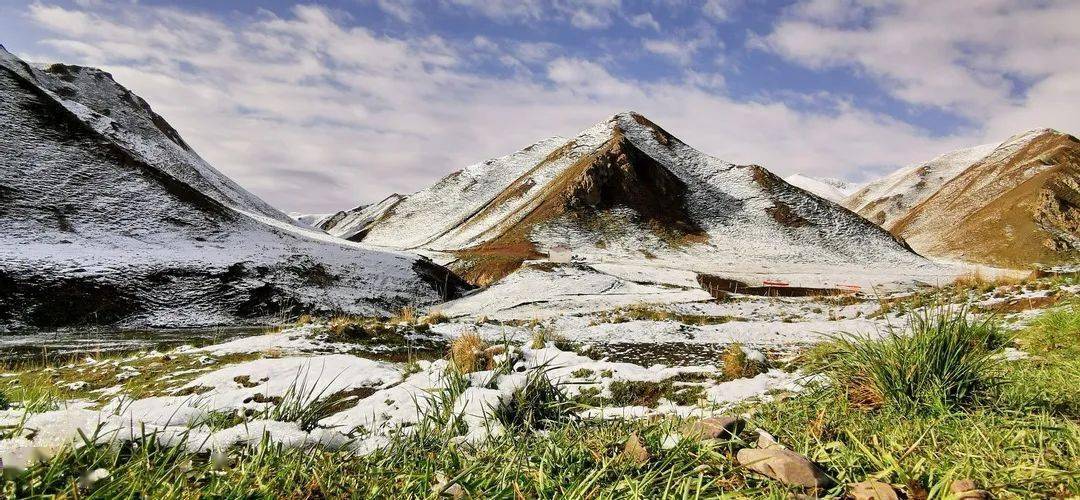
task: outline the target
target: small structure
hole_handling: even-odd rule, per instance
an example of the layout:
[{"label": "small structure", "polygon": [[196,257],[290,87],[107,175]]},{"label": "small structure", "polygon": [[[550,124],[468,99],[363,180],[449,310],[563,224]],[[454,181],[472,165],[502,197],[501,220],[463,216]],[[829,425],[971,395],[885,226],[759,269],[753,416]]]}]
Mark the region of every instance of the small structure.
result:
[{"label": "small structure", "polygon": [[548,261],[554,263],[570,263],[572,259],[573,254],[570,248],[564,245],[555,245],[549,249],[548,256]]}]

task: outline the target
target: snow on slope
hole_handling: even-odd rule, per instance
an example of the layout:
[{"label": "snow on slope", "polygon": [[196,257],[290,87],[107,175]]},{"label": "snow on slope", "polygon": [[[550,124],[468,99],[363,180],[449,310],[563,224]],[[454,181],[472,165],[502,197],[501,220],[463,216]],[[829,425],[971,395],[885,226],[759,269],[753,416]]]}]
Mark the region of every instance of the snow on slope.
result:
[{"label": "snow on slope", "polygon": [[60,98],[65,106],[100,133],[108,137],[145,162],[154,165],[176,178],[222,203],[289,222],[288,217],[213,168],[186,144],[177,132],[141,98],[115,82],[110,74],[95,68],[58,64],[29,68],[0,47],[0,58],[7,67],[22,66],[35,83]]},{"label": "snow on slope", "polygon": [[786,182],[835,203],[840,203],[846,198],[858,190],[861,186],[840,179],[830,178],[819,178],[811,177],[800,174],[794,174],[784,179]]},{"label": "snow on slope", "polygon": [[[400,248],[430,247],[438,239],[453,231],[490,203],[508,186],[536,165],[566,141],[561,137],[553,137],[530,146],[516,153],[469,166],[444,178],[433,186],[409,196],[395,206],[392,215],[383,222],[372,227],[364,240],[374,244]],[[335,228],[330,228],[330,233],[347,234]]]},{"label": "snow on slope", "polygon": [[1035,263],[1051,265],[1080,261],[1080,139],[1051,129],[1036,129],[1013,136],[945,183],[930,196],[894,220],[890,229],[927,254],[994,265],[1027,268]]},{"label": "snow on slope", "polygon": [[413,255],[376,251],[298,225],[202,162],[169,126],[142,102],[99,71],[67,67],[38,70],[0,49],[0,201],[0,328],[27,326],[50,327],[81,323],[168,326],[218,324],[308,310],[344,310],[360,313],[385,313],[404,305],[437,303],[456,282],[441,268]]},{"label": "snow on slope", "polygon": [[924,163],[903,168],[881,179],[867,184],[843,200],[843,205],[887,229],[891,229],[892,225],[909,210],[933,195],[945,184],[974,164],[982,160],[1000,145],[995,143],[962,149],[947,153]]},{"label": "snow on slope", "polygon": [[407,197],[396,193],[376,203],[361,206],[346,212],[340,212],[334,216],[329,225],[325,223],[330,234],[348,240],[361,241],[372,224],[384,217],[388,213],[396,208]]},{"label": "snow on slope", "polygon": [[369,228],[363,242],[394,248],[412,248],[439,254],[466,278],[482,284],[501,278],[526,260],[540,258],[555,245],[569,246],[578,259],[590,262],[624,262],[705,272],[730,272],[735,269],[761,269],[773,275],[804,274],[807,268],[830,266],[875,273],[886,267],[910,269],[934,267],[892,236],[866,220],[787,183],[761,167],[733,165],[698,152],[638,114],[622,113],[591,127],[570,140],[551,138],[514,154],[469,167],[402,201]]}]

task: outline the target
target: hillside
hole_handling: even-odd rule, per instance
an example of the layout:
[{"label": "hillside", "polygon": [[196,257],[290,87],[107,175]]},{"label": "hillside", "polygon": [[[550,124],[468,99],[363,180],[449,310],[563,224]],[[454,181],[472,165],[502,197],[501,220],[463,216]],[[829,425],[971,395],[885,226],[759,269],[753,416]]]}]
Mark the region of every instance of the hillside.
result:
[{"label": "hillside", "polygon": [[860,189],[861,186],[840,179],[830,178],[820,178],[812,177],[800,174],[794,174],[785,178],[786,182],[835,203],[841,203],[849,196]]},{"label": "hillside", "polygon": [[1001,266],[1026,267],[1032,264],[1054,264],[1080,261],[1080,142],[1076,137],[1050,129],[1038,129],[1014,136],[972,163],[911,209],[894,217],[886,227],[909,242],[916,249],[927,254]]},{"label": "hillside", "polygon": [[393,248],[418,250],[434,256],[475,284],[488,284],[510,274],[528,260],[544,259],[554,246],[568,246],[577,261],[592,264],[618,263],[710,273],[776,276],[821,274],[822,268],[845,269],[832,282],[883,271],[883,267],[914,269],[930,265],[902,242],[858,215],[791,185],[760,166],[729,164],[693,149],[641,115],[623,112],[588,129],[571,139],[552,137],[512,154],[467,167],[448,176],[428,188],[380,207],[379,216],[356,216],[369,221],[362,231],[343,231],[341,224],[327,229],[331,234],[350,234],[366,243]]},{"label": "hillside", "polygon": [[404,305],[431,304],[453,294],[457,281],[445,269],[411,255],[376,251],[303,228],[208,165],[143,101],[99,70],[61,65],[35,68],[0,49],[0,181],[0,328],[53,327],[80,324],[117,324],[127,326],[186,326],[229,323],[313,310],[384,314]]},{"label": "hillside", "polygon": [[914,207],[934,194],[945,184],[974,164],[980,161],[996,149],[1001,144],[986,144],[944,154],[927,162],[903,168],[881,179],[868,183],[841,201],[843,205],[887,229],[891,228],[896,221]]}]

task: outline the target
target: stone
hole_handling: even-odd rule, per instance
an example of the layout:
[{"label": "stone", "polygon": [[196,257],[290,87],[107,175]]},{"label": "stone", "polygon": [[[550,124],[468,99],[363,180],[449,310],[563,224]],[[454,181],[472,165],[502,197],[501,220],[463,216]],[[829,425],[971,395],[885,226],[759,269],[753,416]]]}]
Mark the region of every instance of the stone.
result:
[{"label": "stone", "polygon": [[692,422],[686,422],[679,428],[682,435],[689,439],[701,441],[713,439],[718,439],[731,440],[738,436],[745,426],[745,421],[740,418],[731,416],[719,416],[700,419]]},{"label": "stone", "polygon": [[758,436],[756,443],[757,448],[766,449],[770,449],[774,448],[779,449],[786,449],[786,447],[779,443],[777,439],[773,435],[761,428],[756,428],[755,430]]},{"label": "stone", "polygon": [[624,445],[623,456],[625,457],[633,463],[640,465],[648,462],[650,456],[647,450],[641,442],[637,434],[631,434]]},{"label": "stone", "polygon": [[862,482],[856,483],[849,485],[848,494],[849,498],[856,500],[899,500],[899,496],[891,485],[878,481],[869,480]]},{"label": "stone", "polygon": [[821,488],[829,485],[831,481],[820,468],[808,459],[799,454],[786,449],[771,448],[765,449],[745,448],[738,451],[736,456],[738,463],[753,471],[781,482],[787,485],[815,488]]},{"label": "stone", "polygon": [[974,481],[970,479],[962,479],[951,482],[950,491],[954,499],[961,500],[985,500],[991,498],[989,492],[979,489]]}]

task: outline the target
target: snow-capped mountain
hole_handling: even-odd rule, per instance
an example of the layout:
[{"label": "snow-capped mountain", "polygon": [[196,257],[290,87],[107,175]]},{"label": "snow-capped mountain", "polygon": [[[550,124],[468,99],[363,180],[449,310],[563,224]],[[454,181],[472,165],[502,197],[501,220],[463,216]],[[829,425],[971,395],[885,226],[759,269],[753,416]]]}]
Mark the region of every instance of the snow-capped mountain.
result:
[{"label": "snow-capped mountain", "polygon": [[[848,199],[848,206],[873,219],[884,220],[885,227],[908,241],[916,250],[931,255],[1003,266],[1026,267],[1034,263],[1051,264],[1080,261],[1080,142],[1076,137],[1050,129],[1036,129],[1016,135],[997,145],[981,146],[944,155],[924,165],[894,174]],[[915,180],[920,172],[935,172],[921,185]],[[874,187],[885,187],[883,191],[867,196]]]},{"label": "snow-capped mountain", "polygon": [[861,185],[855,184],[841,179],[829,178],[812,177],[799,174],[794,174],[785,178],[785,181],[794,186],[798,187],[835,203],[842,203],[844,199],[860,189]]},{"label": "snow-capped mountain", "polygon": [[[912,269],[930,264],[908,248],[905,243],[860,216],[790,184],[760,166],[730,164],[696,151],[637,113],[621,113],[590,128],[571,139],[555,137],[538,142],[518,152],[464,168],[421,191],[395,201],[356,234],[363,242],[386,247],[421,250],[443,260],[473,283],[487,284],[515,271],[524,261],[543,258],[556,247],[565,247],[579,261],[594,263],[627,262],[705,272],[782,276],[828,265],[846,269],[845,277],[886,267]],[[330,234],[342,234],[338,228],[330,227]]]},{"label": "snow-capped mountain", "polygon": [[914,207],[934,194],[945,184],[976,163],[982,160],[1000,145],[1000,143],[982,145],[950,152],[923,163],[903,168],[885,177],[867,184],[843,199],[843,205],[887,229],[891,228],[895,221]]},{"label": "snow-capped mountain", "polygon": [[358,313],[386,313],[403,305],[432,304],[451,294],[460,283],[443,268],[413,255],[377,251],[305,228],[239,186],[206,163],[146,103],[99,70],[62,65],[35,67],[0,49],[0,211],[0,328],[27,326],[50,327],[86,323],[164,326],[219,324],[308,310],[342,310]]}]

